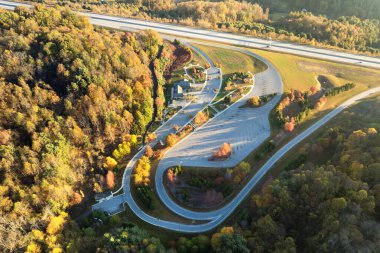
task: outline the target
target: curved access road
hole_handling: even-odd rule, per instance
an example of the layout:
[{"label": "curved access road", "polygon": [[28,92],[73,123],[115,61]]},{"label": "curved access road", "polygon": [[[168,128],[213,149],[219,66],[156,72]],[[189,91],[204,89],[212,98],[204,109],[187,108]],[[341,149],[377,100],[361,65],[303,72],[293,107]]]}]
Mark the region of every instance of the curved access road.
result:
[{"label": "curved access road", "polygon": [[[380,68],[380,58],[343,52],[297,44],[292,43],[275,41],[271,42],[269,40],[236,34],[215,31],[204,29],[200,29],[172,24],[161,23],[107,15],[84,12],[77,12],[80,14],[89,17],[92,24],[107,27],[123,30],[132,31],[147,29],[153,29],[162,34],[166,34],[177,37],[184,37],[242,46],[256,48],[266,48],[273,51],[298,55],[345,63],[358,65],[375,68]],[[18,6],[24,6],[29,7],[32,5],[0,0],[0,8],[12,10]],[[270,48],[267,47],[271,44]]]},{"label": "curved access road", "polygon": [[[128,163],[125,175],[123,179],[124,190],[124,194],[114,197],[119,199],[128,204],[132,211],[139,217],[146,222],[159,227],[180,232],[193,233],[198,233],[208,231],[215,228],[228,218],[236,208],[250,193],[255,186],[273,166],[277,162],[288,152],[315,131],[346,108],[361,99],[376,92],[380,92],[380,87],[378,87],[364,92],[348,100],[336,108],[324,117],[315,123],[302,133],[292,140],[273,155],[258,171],[243,188],[234,199],[221,209],[210,212],[193,212],[183,208],[168,200],[164,202],[168,207],[170,209],[179,215],[190,219],[201,220],[206,223],[198,224],[183,223],[163,220],[149,215],[139,208],[132,196],[130,190],[130,178],[132,169],[134,165],[145,150],[143,149]],[[162,184],[162,178],[158,178],[156,187],[160,187]],[[188,137],[184,143],[190,142],[194,137]],[[112,202],[107,202],[106,205],[112,205]],[[212,124],[211,121],[205,125]],[[257,81],[255,87],[260,87],[258,86]],[[219,116],[214,118],[215,119],[223,116]]]},{"label": "curved access road", "polygon": [[[235,103],[187,136],[167,152],[160,161],[157,168],[155,177],[156,191],[163,203],[173,212],[188,219],[195,220],[212,220],[222,216],[230,209],[239,204],[239,198],[234,199],[223,207],[214,211],[206,212],[200,212],[189,210],[177,204],[167,193],[163,181],[167,169],[179,165],[195,167],[203,167],[206,169],[233,167],[239,163],[270,136],[270,131],[269,114],[279,101],[283,91],[283,84],[280,76],[274,66],[269,62],[263,58],[247,50],[229,46],[220,46],[218,47],[223,47],[231,50],[235,50],[257,58],[264,62],[267,66],[266,70],[255,75],[254,78],[254,85],[249,92]],[[229,159],[222,161],[210,161],[209,159],[213,152],[225,142],[231,143],[232,149],[232,154]],[[260,96],[273,94],[277,94],[273,99],[263,106],[259,108],[242,108],[252,96]]]},{"label": "curved access road", "polygon": [[210,221],[203,224],[183,224],[175,222],[160,220],[148,215],[141,210],[139,208],[132,199],[128,199],[128,203],[133,211],[143,220],[153,225],[176,231],[190,233],[199,233],[208,231],[216,227],[229,217],[237,207],[249,194],[254,187],[275,164],[277,162],[293,148],[341,112],[349,106],[366,97],[375,93],[380,92],[380,86],[361,93],[351,98],[336,108],[289,142],[274,154],[259,170],[249,181],[237,196],[232,201],[233,204],[228,204],[222,213],[218,214],[215,216],[210,216]]}]

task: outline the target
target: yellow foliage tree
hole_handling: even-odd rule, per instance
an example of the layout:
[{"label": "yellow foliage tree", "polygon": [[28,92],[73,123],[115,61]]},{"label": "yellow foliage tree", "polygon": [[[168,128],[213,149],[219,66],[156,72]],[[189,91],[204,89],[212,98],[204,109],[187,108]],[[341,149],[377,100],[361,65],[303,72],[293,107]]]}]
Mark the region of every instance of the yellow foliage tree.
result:
[{"label": "yellow foliage tree", "polygon": [[134,171],[134,181],[135,185],[141,185],[149,183],[150,170],[151,168],[149,158],[146,156],[142,156],[138,161],[136,167]]},{"label": "yellow foliage tree", "polygon": [[68,215],[67,213],[63,212],[58,216],[52,217],[47,227],[46,232],[51,235],[54,235],[61,231]]},{"label": "yellow foliage tree", "polygon": [[40,253],[41,251],[41,249],[39,245],[34,242],[31,242],[27,247],[26,251],[24,252],[27,253]]},{"label": "yellow foliage tree", "polygon": [[118,161],[119,161],[125,157],[126,156],[130,154],[131,150],[131,143],[129,142],[124,142],[120,144],[119,144],[117,149],[114,150],[112,154],[114,158]]},{"label": "yellow foliage tree", "polygon": [[224,234],[233,234],[234,232],[234,231],[233,227],[223,227],[220,231],[219,233],[216,233],[212,236],[211,241],[212,248],[215,249],[219,248],[220,244],[221,244],[220,237]]},{"label": "yellow foliage tree", "polygon": [[116,166],[118,164],[116,160],[114,158],[110,157],[106,157],[106,160],[104,164],[102,165],[108,170],[113,170]]}]

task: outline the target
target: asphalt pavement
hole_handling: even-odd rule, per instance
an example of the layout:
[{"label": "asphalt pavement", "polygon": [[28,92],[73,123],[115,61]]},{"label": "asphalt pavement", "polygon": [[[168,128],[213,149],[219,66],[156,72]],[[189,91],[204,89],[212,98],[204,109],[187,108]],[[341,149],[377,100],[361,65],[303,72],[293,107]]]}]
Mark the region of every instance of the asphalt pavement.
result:
[{"label": "asphalt pavement", "polygon": [[[162,183],[162,177],[167,166],[176,165],[181,161],[183,165],[192,166],[217,167],[228,167],[237,164],[269,135],[268,111],[278,102],[279,95],[262,108],[254,109],[240,109],[239,107],[249,96],[262,94],[263,87],[277,92],[280,78],[276,70],[268,63],[268,70],[255,76],[255,86],[247,96],[194,132],[183,141],[168,152],[160,163],[156,177],[156,189],[168,208],[179,215],[190,219],[203,220],[209,221],[202,224],[183,224],[171,221],[167,221],[148,215],[140,209],[132,197],[130,191],[130,177],[133,166],[144,152],[144,148],[128,163],[123,179],[123,194],[97,204],[93,208],[117,213],[119,207],[126,202],[135,214],[147,223],[171,230],[192,233],[196,233],[208,231],[220,225],[248,195],[254,187],[273,166],[280,159],[295,146],[346,108],[363,98],[380,91],[380,87],[368,90],[348,100],[336,108],[289,142],[274,154],[258,171],[232,200],[222,208],[211,212],[195,212],[182,208],[166,197]],[[275,51],[363,66],[376,68],[380,68],[380,58],[354,54],[277,41],[272,42],[270,48],[268,40],[260,39],[246,36],[168,24],[158,23],[98,14],[81,12],[80,14],[90,17],[91,24],[131,31],[145,29],[154,29],[161,33],[179,37],[186,37]],[[199,96],[199,102],[189,104],[184,110],[192,114],[200,110],[215,97],[212,93],[213,87],[220,85],[220,80],[213,78],[215,67],[207,71],[212,79],[205,84],[211,89],[204,88]],[[212,150],[226,140],[233,143],[233,156],[222,165],[213,163],[205,159]],[[168,133],[172,131],[173,124],[185,124],[190,115],[178,114],[157,130],[158,140],[164,139]],[[0,8],[13,10],[15,6],[28,5],[6,1],[0,1]]]}]

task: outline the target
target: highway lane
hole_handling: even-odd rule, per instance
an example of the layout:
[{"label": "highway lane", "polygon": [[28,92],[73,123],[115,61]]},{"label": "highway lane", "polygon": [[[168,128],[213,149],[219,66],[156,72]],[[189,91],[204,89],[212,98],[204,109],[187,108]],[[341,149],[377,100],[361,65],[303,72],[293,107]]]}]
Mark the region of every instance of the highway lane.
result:
[{"label": "highway lane", "polygon": [[[177,37],[184,37],[230,44],[247,47],[266,49],[278,52],[287,53],[333,61],[369,67],[380,69],[380,58],[363,55],[359,55],[345,52],[313,47],[310,46],[285,42],[273,41],[271,47],[267,48],[269,41],[264,39],[251,37],[242,35],[195,28],[171,24],[160,23],[149,21],[139,20],[86,12],[78,12],[81,14],[89,17],[92,24],[107,27],[123,30],[132,31],[144,29],[153,29],[158,31],[159,33],[171,35]],[[27,6],[31,5],[22,4],[9,1],[0,0],[0,7],[11,10],[20,5]]]}]

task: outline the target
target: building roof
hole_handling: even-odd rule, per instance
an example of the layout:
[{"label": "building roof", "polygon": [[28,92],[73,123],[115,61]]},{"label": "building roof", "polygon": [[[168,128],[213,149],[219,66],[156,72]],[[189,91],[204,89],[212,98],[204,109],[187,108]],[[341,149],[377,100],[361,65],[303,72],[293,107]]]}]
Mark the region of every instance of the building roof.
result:
[{"label": "building roof", "polygon": [[174,87],[174,93],[177,94],[183,94],[183,87],[177,84],[175,84]]},{"label": "building roof", "polygon": [[180,85],[176,84],[173,87],[173,98],[178,98],[183,97],[183,89]]},{"label": "building roof", "polygon": [[191,86],[191,85],[190,81],[186,80],[182,80],[176,83],[176,85],[178,85],[182,87],[183,88],[190,88]]}]

